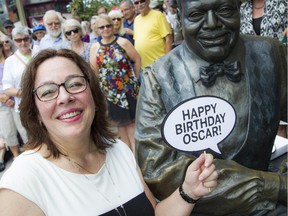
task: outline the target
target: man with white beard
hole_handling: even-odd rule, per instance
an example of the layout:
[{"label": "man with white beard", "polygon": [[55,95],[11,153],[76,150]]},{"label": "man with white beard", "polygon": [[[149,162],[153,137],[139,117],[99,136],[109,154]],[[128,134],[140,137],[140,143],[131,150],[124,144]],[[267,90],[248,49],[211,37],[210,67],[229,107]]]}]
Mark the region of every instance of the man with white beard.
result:
[{"label": "man with white beard", "polygon": [[43,20],[47,33],[42,39],[40,43],[40,48],[41,50],[49,48],[56,49],[66,48],[68,46],[67,41],[63,40],[62,31],[62,27],[63,19],[60,13],[54,10],[50,10],[45,13]]}]

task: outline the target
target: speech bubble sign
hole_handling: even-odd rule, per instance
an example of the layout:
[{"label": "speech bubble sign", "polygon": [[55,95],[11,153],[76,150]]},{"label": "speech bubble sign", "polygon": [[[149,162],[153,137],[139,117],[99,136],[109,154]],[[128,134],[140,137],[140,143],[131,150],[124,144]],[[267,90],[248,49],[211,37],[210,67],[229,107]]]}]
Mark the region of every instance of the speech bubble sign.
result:
[{"label": "speech bubble sign", "polygon": [[166,116],[161,127],[161,133],[164,140],[167,144],[178,150],[189,152],[210,149],[220,154],[221,154],[217,144],[224,140],[232,131],[236,122],[236,113],[234,107],[227,101],[221,98],[213,96],[201,96],[183,101],[172,109]]}]

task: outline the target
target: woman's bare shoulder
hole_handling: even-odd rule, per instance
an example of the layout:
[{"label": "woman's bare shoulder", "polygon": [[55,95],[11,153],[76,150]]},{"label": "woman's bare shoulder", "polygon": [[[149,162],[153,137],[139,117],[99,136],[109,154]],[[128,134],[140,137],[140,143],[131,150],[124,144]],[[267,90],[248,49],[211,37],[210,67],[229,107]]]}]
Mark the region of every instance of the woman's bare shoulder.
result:
[{"label": "woman's bare shoulder", "polygon": [[16,192],[8,189],[3,188],[1,189],[0,190],[0,204],[1,202],[0,209],[1,215],[10,216],[26,215],[33,216],[43,216],[45,215],[41,209],[33,202]]}]

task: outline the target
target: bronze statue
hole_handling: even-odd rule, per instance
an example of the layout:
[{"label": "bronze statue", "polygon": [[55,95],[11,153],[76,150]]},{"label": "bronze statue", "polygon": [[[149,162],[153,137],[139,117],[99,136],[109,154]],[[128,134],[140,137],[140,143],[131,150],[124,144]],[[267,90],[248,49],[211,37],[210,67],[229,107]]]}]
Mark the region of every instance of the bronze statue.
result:
[{"label": "bronze statue", "polygon": [[[182,1],[178,0],[179,15],[181,19],[184,42],[180,45],[145,69],[142,78],[142,84],[138,100],[135,134],[138,160],[146,181],[157,198],[161,200],[166,197],[181,184],[186,168],[200,152],[184,152],[175,150],[165,143],[161,134],[161,125],[168,112],[179,103],[190,98],[207,95],[220,97],[232,104],[237,115],[237,119],[234,129],[228,137],[218,144],[221,154],[216,153],[210,149],[202,149],[213,154],[217,158],[216,165],[219,175],[219,184],[215,191],[200,200],[193,211],[200,215],[286,215],[287,207],[287,175],[283,173],[273,173],[268,171],[271,153],[278,126],[280,119],[287,121],[287,55],[284,46],[276,40],[270,38],[244,35],[239,35],[240,21],[239,2],[235,0],[190,0]],[[227,72],[213,73],[216,67],[233,69]]]}]

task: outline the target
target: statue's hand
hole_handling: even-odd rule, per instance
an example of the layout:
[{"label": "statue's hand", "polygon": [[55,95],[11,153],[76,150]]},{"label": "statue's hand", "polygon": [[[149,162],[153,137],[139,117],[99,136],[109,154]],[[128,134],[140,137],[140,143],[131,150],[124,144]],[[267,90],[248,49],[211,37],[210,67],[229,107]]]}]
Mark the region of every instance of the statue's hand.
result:
[{"label": "statue's hand", "polygon": [[223,215],[224,213],[233,213],[238,212],[246,215],[256,210],[273,209],[278,198],[279,184],[279,175],[274,173],[264,172],[250,169],[240,165],[232,160],[215,160],[216,169],[219,176],[218,181],[218,185],[214,191],[203,198],[197,208],[197,213],[201,208],[200,212],[212,213],[216,215]]}]

